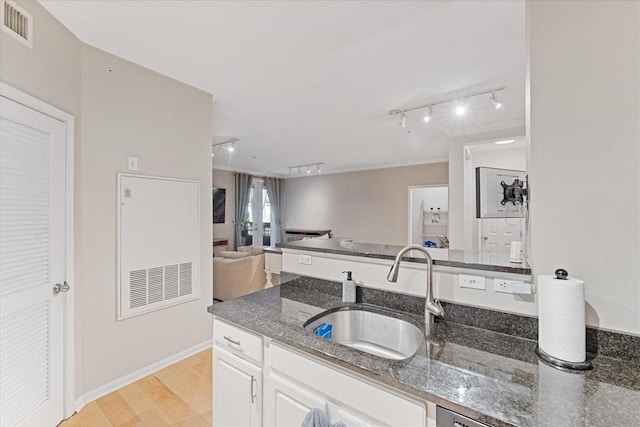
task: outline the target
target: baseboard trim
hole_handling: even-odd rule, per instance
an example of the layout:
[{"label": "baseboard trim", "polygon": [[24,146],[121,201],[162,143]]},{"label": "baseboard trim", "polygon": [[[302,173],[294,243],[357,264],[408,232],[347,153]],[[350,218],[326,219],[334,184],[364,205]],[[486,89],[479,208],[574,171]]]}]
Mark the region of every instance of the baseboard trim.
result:
[{"label": "baseboard trim", "polygon": [[112,392],[128,385],[164,368],[180,361],[192,355],[212,346],[212,339],[206,341],[184,350],[131,373],[109,382],[95,389],[83,394],[75,401],[74,406],[76,412],[80,411],[86,404],[96,400]]}]

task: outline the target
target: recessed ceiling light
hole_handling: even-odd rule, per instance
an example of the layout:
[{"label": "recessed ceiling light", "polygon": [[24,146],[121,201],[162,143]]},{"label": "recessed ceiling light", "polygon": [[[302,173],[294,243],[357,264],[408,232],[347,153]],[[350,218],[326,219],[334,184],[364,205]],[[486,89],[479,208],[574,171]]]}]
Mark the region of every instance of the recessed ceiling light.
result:
[{"label": "recessed ceiling light", "polygon": [[506,144],[510,144],[515,142],[515,140],[514,139],[511,139],[507,140],[495,141],[495,144],[501,145]]},{"label": "recessed ceiling light", "polygon": [[461,105],[460,105],[458,106],[457,106],[455,111],[456,115],[461,116],[463,116],[466,112],[466,107]]},{"label": "recessed ceiling light", "polygon": [[233,145],[231,145],[227,147],[228,152],[234,152],[234,150],[235,150]]}]

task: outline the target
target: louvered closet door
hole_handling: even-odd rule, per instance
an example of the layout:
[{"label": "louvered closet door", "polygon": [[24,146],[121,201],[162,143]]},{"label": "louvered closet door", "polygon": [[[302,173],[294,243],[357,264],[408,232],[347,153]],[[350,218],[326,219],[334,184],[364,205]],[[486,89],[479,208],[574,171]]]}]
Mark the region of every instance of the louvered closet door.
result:
[{"label": "louvered closet door", "polygon": [[54,426],[63,418],[63,306],[65,293],[53,293],[55,283],[64,283],[65,249],[65,161],[66,129],[63,123],[5,98],[0,98],[0,323],[0,426]]}]

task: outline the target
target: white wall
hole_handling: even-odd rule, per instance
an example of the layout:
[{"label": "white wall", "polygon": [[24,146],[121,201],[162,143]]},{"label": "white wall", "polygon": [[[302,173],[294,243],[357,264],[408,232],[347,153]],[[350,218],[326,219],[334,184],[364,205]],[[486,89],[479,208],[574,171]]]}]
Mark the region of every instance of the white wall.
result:
[{"label": "white wall", "polygon": [[[78,397],[107,382],[210,339],[210,319],[205,309],[211,300],[211,196],[208,184],[211,180],[210,152],[212,103],[210,95],[82,44],[77,38],[35,1],[18,1],[34,18],[34,44],[31,50],[0,31],[0,77],[2,81],[75,116],[75,243],[75,282],[71,284],[75,295],[76,393]],[[126,171],[126,159],[131,154],[140,158],[140,173],[196,179],[202,181],[202,256],[201,265],[202,295],[200,300],[116,323],[116,246],[116,171]]]},{"label": "white wall", "polygon": [[636,334],[640,332],[640,3],[636,1],[528,1],[530,67],[530,124],[531,236],[535,275],[549,274],[559,267],[567,268],[570,275],[584,279],[586,284],[587,324]]},{"label": "white wall", "polygon": [[503,169],[513,169],[526,171],[526,148],[523,146],[517,146],[517,147],[487,151],[476,151],[472,150],[472,165],[475,172],[475,167],[487,167]]},{"label": "white wall", "polygon": [[[81,113],[81,88],[80,84],[82,47],[82,43],[37,2],[18,1],[19,5],[32,14],[35,24],[33,34],[33,49],[28,48],[0,30],[0,80],[24,92],[73,115],[75,119],[75,181],[74,199],[76,203],[74,210],[76,222],[74,232],[75,268],[74,275],[76,283],[72,283],[75,300],[75,313],[79,313],[82,306],[82,290],[77,285],[82,282],[81,262],[82,248],[80,244],[81,236],[79,221],[81,217],[79,183],[81,179],[80,164],[80,153],[82,149],[82,142],[80,132],[82,120]],[[76,365],[75,386],[76,392],[80,394],[82,387],[82,322],[77,318],[75,324]]]},{"label": "white wall", "polygon": [[447,163],[429,164],[314,176],[298,178],[289,178],[285,180],[285,228],[320,229],[331,229],[333,236],[349,238],[362,242],[404,245],[408,240],[408,187],[414,185],[447,184],[448,170]]},{"label": "white wall", "polygon": [[[211,95],[89,46],[84,45],[82,61],[82,139],[80,192],[83,215],[80,229],[84,255],[82,259],[84,300],[81,314],[84,325],[84,392],[92,390],[106,383],[205,341],[211,338],[211,321],[206,309],[212,300],[211,250],[212,202],[209,184],[212,180],[210,149],[212,106]],[[201,258],[200,263],[201,299],[116,322],[116,172],[126,172],[127,157],[131,155],[139,157],[139,174],[197,180],[201,182]]]},{"label": "white wall", "polygon": [[216,188],[226,188],[225,219],[225,224],[213,224],[213,238],[226,238],[229,242],[229,250],[232,250],[234,239],[234,227],[233,223],[235,214],[235,182],[233,172],[214,168],[212,172],[212,185]]}]

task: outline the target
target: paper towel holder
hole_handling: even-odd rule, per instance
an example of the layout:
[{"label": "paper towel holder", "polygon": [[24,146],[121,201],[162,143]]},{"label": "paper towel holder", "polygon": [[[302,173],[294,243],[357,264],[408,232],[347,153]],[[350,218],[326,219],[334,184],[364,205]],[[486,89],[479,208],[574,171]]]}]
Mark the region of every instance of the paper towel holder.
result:
[{"label": "paper towel holder", "polygon": [[[556,367],[567,370],[590,370],[594,367],[588,358],[582,362],[573,362],[562,360],[550,355],[542,350],[539,346],[536,346],[535,353],[540,359]],[[569,276],[567,270],[559,267],[554,273],[557,280],[567,280]]]},{"label": "paper towel holder", "polygon": [[560,368],[564,370],[573,370],[584,371],[593,369],[593,365],[588,358],[582,362],[571,362],[559,359],[552,356],[543,351],[538,345],[535,349],[535,354],[542,360],[555,367]]}]

